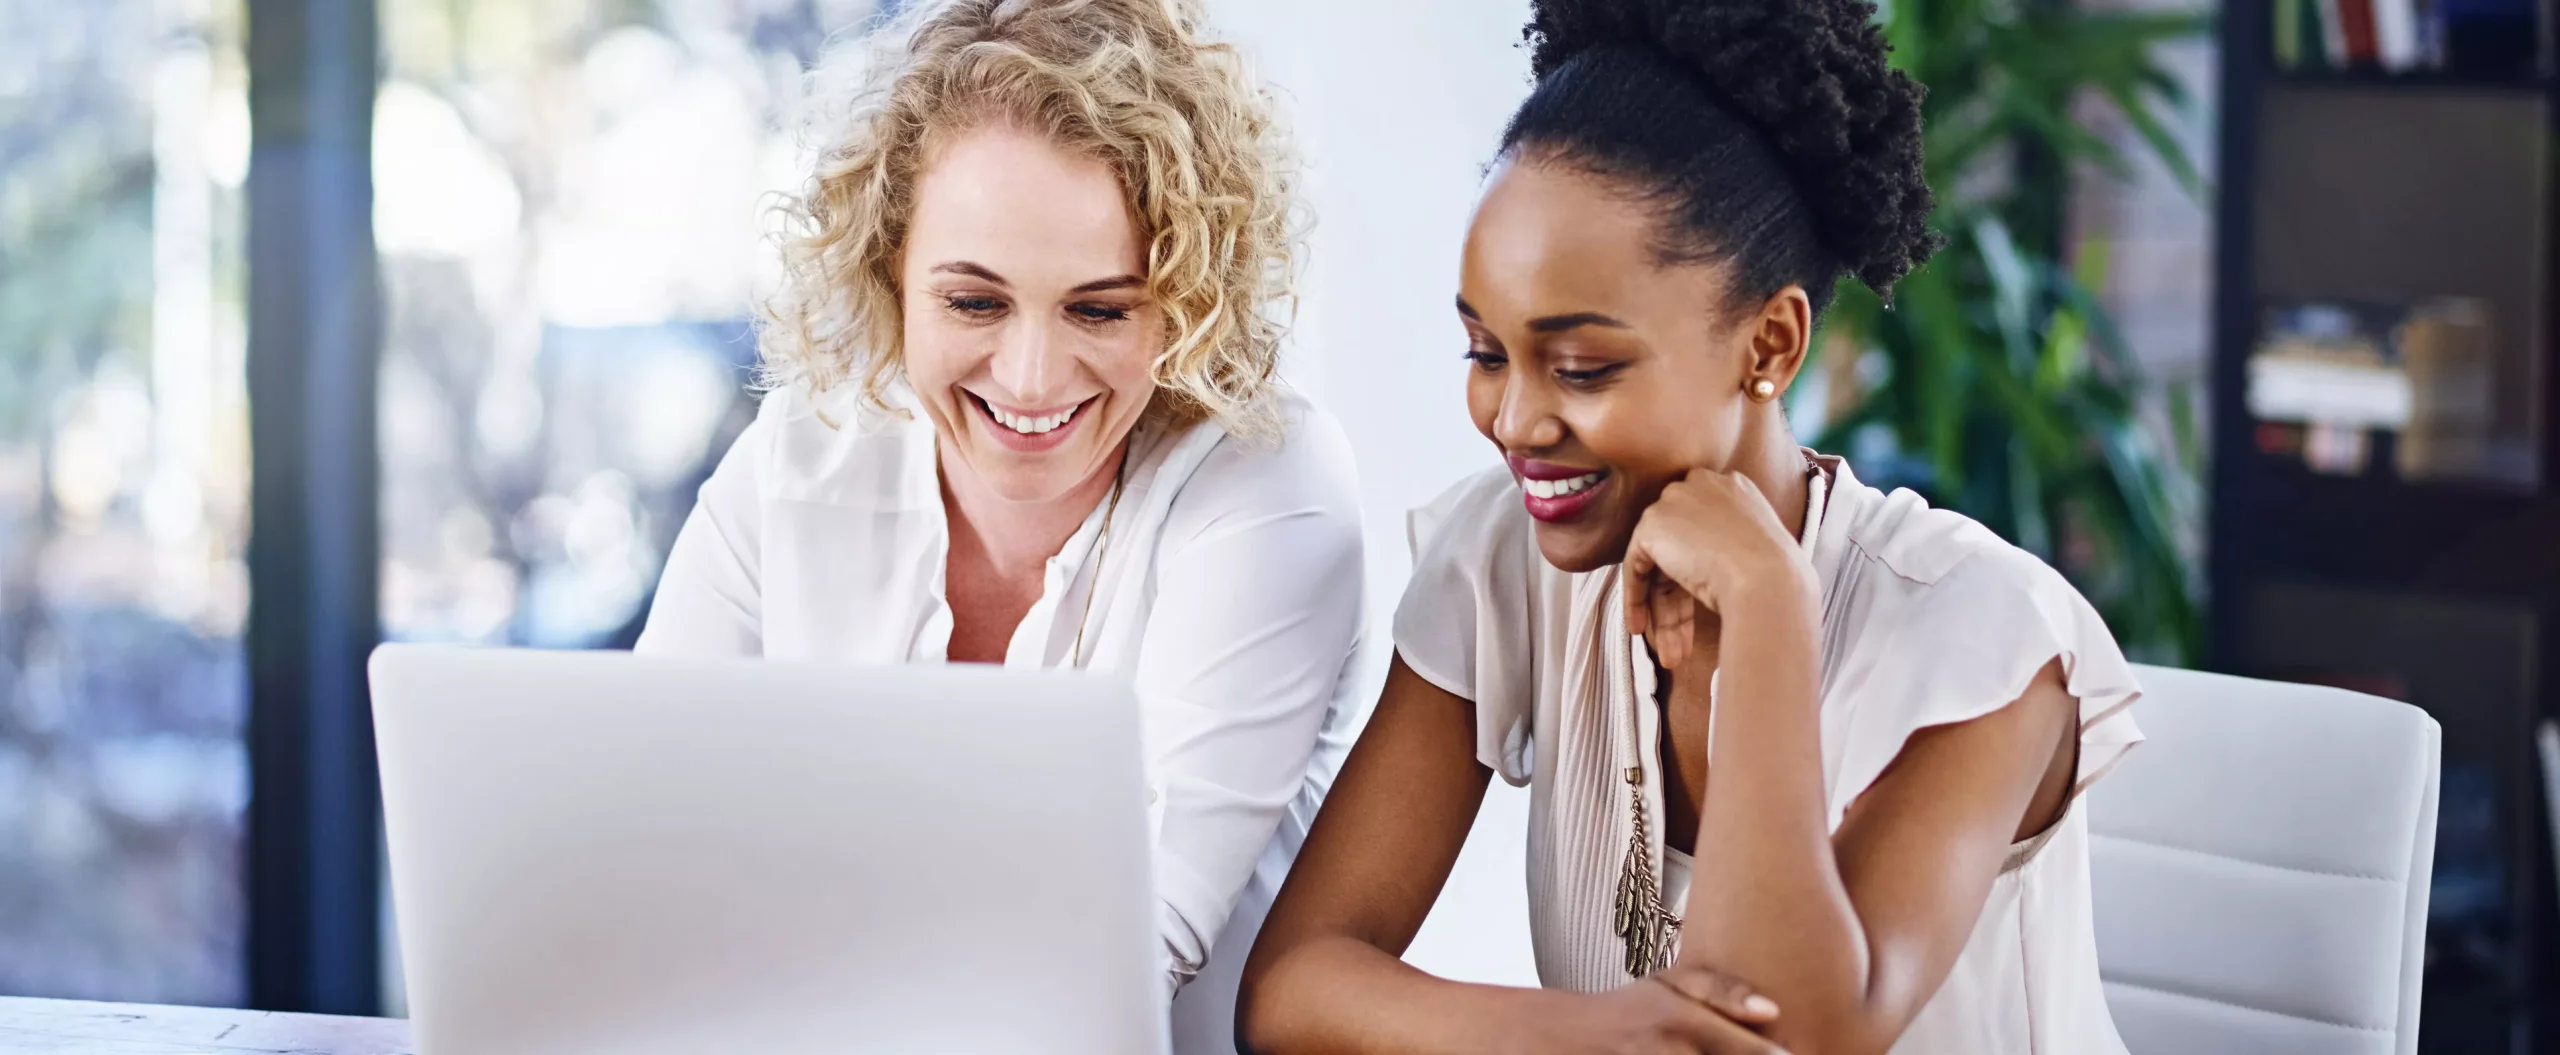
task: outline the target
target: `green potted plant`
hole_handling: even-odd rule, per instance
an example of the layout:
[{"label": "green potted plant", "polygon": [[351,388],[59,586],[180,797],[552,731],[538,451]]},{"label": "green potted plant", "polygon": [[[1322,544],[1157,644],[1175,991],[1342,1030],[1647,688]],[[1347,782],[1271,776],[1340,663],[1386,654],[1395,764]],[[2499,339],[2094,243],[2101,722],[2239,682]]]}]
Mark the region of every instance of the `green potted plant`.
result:
[{"label": "green potted plant", "polygon": [[2102,246],[2065,246],[2064,218],[2074,172],[2090,169],[2121,176],[2131,171],[2125,151],[2081,125],[2074,109],[2097,97],[2113,104],[2149,150],[2195,194],[2203,181],[2169,128],[2175,109],[2190,105],[2184,87],[2158,60],[2159,45],[2206,31],[2205,14],[2088,10],[2066,0],[1885,0],[1884,22],[1897,65],[1926,86],[1927,166],[1938,200],[1933,222],[1949,242],[1927,267],[1900,282],[1891,308],[1860,286],[1848,285],[1826,321],[1824,347],[1838,391],[1816,444],[1863,454],[1879,484],[1911,486],[1939,505],[1965,513],[2059,567],[2092,599],[2117,635],[2138,658],[2178,663],[2199,654],[2201,584],[2188,530],[2198,513],[2198,454],[2185,390],[2163,392],[2176,435],[2163,438],[2142,420],[2146,400],[2155,394],[2094,292],[2106,267]]}]

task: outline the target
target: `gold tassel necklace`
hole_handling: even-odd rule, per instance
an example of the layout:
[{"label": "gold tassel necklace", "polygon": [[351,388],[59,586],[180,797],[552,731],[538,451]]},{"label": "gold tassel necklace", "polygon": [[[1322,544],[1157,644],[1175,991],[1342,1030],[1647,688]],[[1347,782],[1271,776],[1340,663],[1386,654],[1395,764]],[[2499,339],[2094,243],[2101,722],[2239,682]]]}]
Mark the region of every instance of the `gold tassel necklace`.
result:
[{"label": "gold tassel necklace", "polygon": [[[1627,698],[1631,750],[1638,762],[1625,768],[1632,822],[1630,842],[1623,863],[1615,900],[1614,929],[1624,942],[1626,970],[1631,978],[1642,978],[1671,966],[1676,960],[1682,919],[1663,900],[1660,877],[1653,863],[1653,840],[1646,806],[1640,708],[1655,701],[1635,701],[1633,687],[1633,649],[1631,639],[1624,633],[1622,597],[1616,607],[1619,633],[1606,637],[1612,645],[1625,647],[1621,663],[1611,663],[1611,680],[1624,688],[1610,693],[1612,699]],[[1808,457],[1808,506],[1799,542],[1809,558],[1819,538],[1822,519],[1827,507],[1829,475]],[[1622,576],[1617,589],[1622,592],[1627,588]]]}]

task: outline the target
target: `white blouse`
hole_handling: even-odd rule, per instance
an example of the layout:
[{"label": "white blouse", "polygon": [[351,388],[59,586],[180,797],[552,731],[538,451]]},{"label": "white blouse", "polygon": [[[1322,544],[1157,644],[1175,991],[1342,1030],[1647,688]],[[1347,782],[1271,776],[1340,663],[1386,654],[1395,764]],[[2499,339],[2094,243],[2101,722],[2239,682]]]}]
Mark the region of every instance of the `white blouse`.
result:
[{"label": "white blouse", "polygon": [[[1928,506],[1909,490],[1888,494],[1858,482],[1845,463],[1826,457],[1834,481],[1812,558],[1823,593],[1820,725],[1829,824],[1835,832],[1850,804],[1878,779],[1917,730],[1979,718],[2021,697],[2044,664],[2060,658],[2067,691],[2080,701],[2080,756],[2071,805],[2053,828],[2015,847],[1949,977],[1892,1049],[1898,1055],[2014,1055],[2123,1052],[2100,988],[2091,919],[2086,818],[2078,796],[2141,739],[2128,710],[2140,689],[2101,619],[2058,573],[1967,518]],[[1565,751],[1590,719],[1588,695],[1564,685],[1607,570],[1571,575],[1545,563],[1509,471],[1497,469],[1464,480],[1412,519],[1416,566],[1395,618],[1396,651],[1417,676],[1474,703],[1478,759],[1512,784],[1532,787],[1528,858],[1533,942],[1543,984],[1581,990],[1607,989],[1628,981],[1606,898],[1575,893],[1614,889],[1625,842],[1593,850],[1589,830],[1616,818],[1566,806],[1591,797],[1557,792],[1557,781],[1618,781],[1616,770]],[[1674,850],[1661,856],[1667,906],[1684,913],[1690,863]],[[1658,726],[1644,720],[1644,757],[1658,751]]]},{"label": "white blouse", "polygon": [[[1160,924],[1171,987],[1179,987],[1212,959],[1242,961],[1254,934],[1220,934],[1233,913],[1241,929],[1257,927],[1338,766],[1359,715],[1354,654],[1364,620],[1362,536],[1352,452],[1338,425],[1293,393],[1281,395],[1282,439],[1241,443],[1210,423],[1171,433],[1142,426],[1132,438],[1125,485],[1099,570],[1092,566],[1105,512],[1099,507],[1048,563],[1042,594],[1010,638],[1006,667],[1068,667],[1082,622],[1086,668],[1132,675],[1142,711]],[[667,563],[639,650],[883,663],[944,662],[954,620],[944,592],[949,538],[932,426],[920,415],[865,410],[850,394],[826,399],[823,418],[805,395],[775,392],[705,485]],[[1231,1004],[1231,991],[1201,998]],[[1222,1048],[1232,1021],[1215,1028]]]}]

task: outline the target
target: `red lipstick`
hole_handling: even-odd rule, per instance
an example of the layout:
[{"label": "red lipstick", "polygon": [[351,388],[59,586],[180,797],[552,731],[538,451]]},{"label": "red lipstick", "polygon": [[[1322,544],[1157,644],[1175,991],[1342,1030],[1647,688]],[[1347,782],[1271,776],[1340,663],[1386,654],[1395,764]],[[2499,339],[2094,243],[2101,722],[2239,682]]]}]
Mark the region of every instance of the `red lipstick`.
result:
[{"label": "red lipstick", "polygon": [[1578,518],[1594,507],[1614,477],[1608,470],[1533,460],[1510,454],[1507,460],[1523,493],[1524,507],[1533,518],[1546,523],[1565,523]]}]

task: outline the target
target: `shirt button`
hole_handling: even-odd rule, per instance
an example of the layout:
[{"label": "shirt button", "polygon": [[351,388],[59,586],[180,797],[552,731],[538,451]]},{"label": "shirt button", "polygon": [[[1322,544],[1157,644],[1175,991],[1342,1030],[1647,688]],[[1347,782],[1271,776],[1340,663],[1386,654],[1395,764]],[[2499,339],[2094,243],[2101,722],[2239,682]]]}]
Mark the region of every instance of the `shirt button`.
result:
[{"label": "shirt button", "polygon": [[1150,787],[1146,790],[1146,803],[1151,806],[1157,804],[1159,800],[1159,793],[1156,788]]}]

